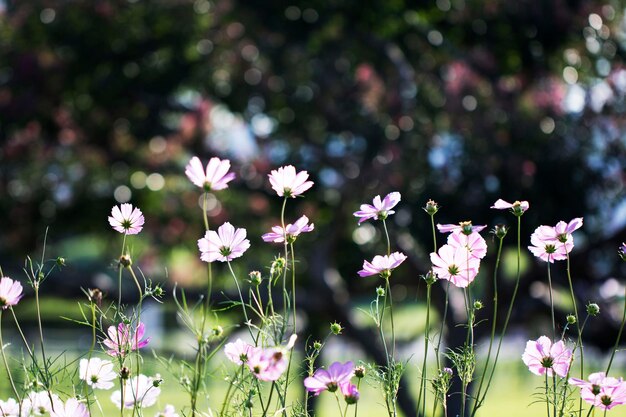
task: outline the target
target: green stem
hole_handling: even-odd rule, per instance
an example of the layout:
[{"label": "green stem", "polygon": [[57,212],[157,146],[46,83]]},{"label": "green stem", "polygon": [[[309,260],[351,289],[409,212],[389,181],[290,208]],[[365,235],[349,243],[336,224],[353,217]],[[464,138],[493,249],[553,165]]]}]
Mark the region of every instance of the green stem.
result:
[{"label": "green stem", "polygon": [[547,417],[550,417],[550,412],[549,395],[548,375],[546,371],[545,376],[545,389],[547,413]]},{"label": "green stem", "polygon": [[2,357],[12,389],[21,408],[21,398],[16,388],[10,369],[7,358],[6,359],[5,346],[3,341],[2,332],[2,324],[1,326],[2,318],[2,311],[4,310],[0,309],[0,349],[2,353]]},{"label": "green stem", "polygon": [[[122,291],[122,271],[123,267],[121,263],[119,263],[118,266],[118,308],[121,309]],[[124,256],[126,247],[126,237],[128,236],[124,232],[122,248],[121,252],[120,259]]]},{"label": "green stem", "polygon": [[[283,323],[283,337],[286,332],[286,326],[288,314],[287,310],[288,302],[287,298],[288,296],[286,284],[287,276],[287,265],[285,265],[283,272],[282,282],[283,298],[283,305],[284,315],[285,319]],[[285,263],[287,263],[288,255],[288,245],[286,228],[285,221],[285,214],[287,199],[287,197],[285,197],[282,204],[281,213],[281,226],[283,231],[284,247],[284,255]]]},{"label": "green stem", "polygon": [[238,292],[245,320],[246,320],[246,326],[253,340],[254,340],[254,336],[250,327],[250,321],[247,314],[246,306],[244,302],[239,283],[230,261],[227,261],[228,267],[230,271],[236,285]]},{"label": "green stem", "polygon": [[622,333],[626,324],[626,288],[625,286],[624,303],[624,307],[622,321],[620,325],[616,341],[609,361],[605,375],[608,376],[610,370],[621,339]]},{"label": "green stem", "polygon": [[547,271],[549,286],[549,297],[551,312],[552,327],[553,333],[552,338],[553,342],[556,338],[556,326],[555,315],[553,295],[553,290],[551,277],[551,273],[550,262],[547,262]]},{"label": "green stem", "polygon": [[[428,283],[427,286],[427,306],[425,330],[424,343],[424,356],[422,366],[422,373],[421,371],[422,378],[420,382],[420,388],[418,398],[417,406],[417,410],[416,414],[419,415],[420,404],[422,404],[422,411],[421,415],[425,417],[426,401],[426,392],[427,370],[427,361],[429,338],[430,317],[431,295],[431,290],[432,284]],[[422,399],[422,394],[424,395]]]},{"label": "green stem", "polygon": [[[567,256],[567,268],[566,268],[570,294],[574,309],[574,313],[576,318],[577,334],[577,345],[580,349],[580,378],[583,379],[584,377],[584,351],[582,341],[582,332],[581,323],[578,312],[577,303],[574,292],[572,280],[571,276],[570,261],[569,253],[565,247]],[[582,414],[582,397],[579,400],[579,415]]]},{"label": "green stem", "polygon": [[[234,384],[234,383],[237,379],[237,374],[236,372],[234,376],[231,380],[224,398],[221,409],[218,415],[218,417],[223,417],[228,409],[228,407],[230,403],[230,393]],[[243,369],[245,365],[243,362],[240,369],[243,371]]]}]

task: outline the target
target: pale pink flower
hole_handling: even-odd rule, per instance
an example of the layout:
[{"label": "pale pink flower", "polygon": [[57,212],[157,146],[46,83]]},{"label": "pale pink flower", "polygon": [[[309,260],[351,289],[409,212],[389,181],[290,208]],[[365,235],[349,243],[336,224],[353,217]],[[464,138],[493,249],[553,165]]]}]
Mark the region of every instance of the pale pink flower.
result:
[{"label": "pale pink flower", "polygon": [[79,378],[95,389],[102,389],[107,390],[113,387],[115,383],[111,381],[117,380],[117,375],[113,368],[114,366],[112,362],[107,360],[103,360],[99,358],[93,358],[89,359],[81,359],[79,366]]},{"label": "pale pink flower", "polygon": [[168,404],[164,409],[162,412],[157,412],[154,417],[179,417],[179,415],[176,411],[173,405]]},{"label": "pale pink flower", "polygon": [[[124,402],[123,407],[129,409],[136,407],[141,408],[150,407],[156,403],[161,390],[158,386],[158,382],[151,377],[147,377],[146,375],[141,374],[136,377],[126,380],[124,388]],[[118,408],[122,408],[121,391],[117,390],[112,393],[111,400]]]},{"label": "pale pink flower", "polygon": [[348,382],[340,385],[340,390],[347,404],[355,404],[359,400],[360,396],[359,392],[357,388],[354,384]]},{"label": "pale pink flower", "polygon": [[437,224],[437,228],[439,232],[444,233],[450,233],[448,232],[457,233],[461,233],[469,235],[473,233],[477,233],[481,231],[487,227],[486,225],[475,226],[474,227],[470,221],[465,221],[458,224]]},{"label": "pale pink flower", "polygon": [[41,391],[37,392],[31,391],[23,397],[22,406],[22,416],[43,416],[51,412],[53,408],[56,409],[63,406],[62,402],[56,394],[50,394],[46,391]]},{"label": "pale pink flower", "polygon": [[568,382],[573,385],[577,386],[581,388],[581,398],[588,403],[605,410],[609,410],[615,406],[626,403],[626,382],[621,378],[606,377],[604,372],[590,374],[589,381],[574,378],[570,378]]},{"label": "pale pink flower", "polygon": [[373,258],[372,262],[364,261],[362,270],[358,271],[358,276],[364,277],[376,275],[380,275],[384,278],[389,278],[391,272],[407,259],[407,256],[400,252],[395,252],[390,255],[378,255]]},{"label": "pale pink flower", "polygon": [[502,210],[508,209],[512,210],[510,211],[517,216],[521,216],[523,213],[529,209],[529,205],[528,201],[516,201],[512,203],[507,202],[499,198],[490,208]]},{"label": "pale pink flower", "polygon": [[312,187],[314,183],[311,181],[307,181],[309,176],[307,171],[296,172],[295,167],[289,165],[287,166],[278,168],[277,170],[272,170],[270,174],[268,175],[272,188],[277,192],[278,196],[290,197],[295,198],[296,196],[300,195]]},{"label": "pale pink flower", "polygon": [[235,177],[234,173],[229,173],[230,165],[230,160],[221,160],[216,157],[211,158],[205,169],[198,157],[194,156],[186,166],[185,173],[192,183],[206,191],[215,191],[222,190],[228,187],[228,182],[232,181]]},{"label": "pale pink flower", "polygon": [[211,230],[206,232],[205,236],[198,240],[198,246],[201,253],[201,260],[205,262],[215,262],[213,261],[228,262],[235,258],[241,257],[246,250],[250,247],[250,243],[246,236],[246,229],[240,228],[235,229],[228,221],[218,228],[217,232]]},{"label": "pale pink flower", "polygon": [[548,226],[539,226],[531,236],[531,246],[528,246],[529,251],[534,255],[544,261],[552,263],[556,260],[562,260],[567,259],[567,253],[569,253],[574,246],[573,239],[570,234],[565,243],[561,243],[555,239],[548,238],[544,238],[549,231],[546,229],[554,229]]},{"label": "pale pink flower", "polygon": [[324,391],[335,392],[341,386],[350,382],[351,379],[354,375],[354,366],[353,362],[349,361],[344,364],[337,362],[332,363],[327,370],[323,369],[316,370],[313,376],[305,377],[304,384],[307,391],[312,393],[316,396]]},{"label": "pale pink flower", "polygon": [[401,199],[401,196],[399,192],[393,192],[388,194],[382,201],[380,195],[374,197],[372,205],[368,204],[362,204],[359,211],[353,213],[354,216],[359,217],[359,224],[369,219],[384,220],[390,215],[395,213],[392,208],[396,206]]},{"label": "pale pink flower", "polygon": [[433,270],[438,278],[448,280],[457,287],[464,288],[468,286],[477,276],[481,260],[473,256],[464,245],[456,248],[448,244],[441,246],[437,253],[434,252],[429,255],[433,266]]},{"label": "pale pink flower", "polygon": [[69,398],[64,404],[60,404],[59,406],[55,405],[54,412],[53,410],[50,414],[51,417],[89,417],[88,407],[84,403],[80,403],[77,399],[73,398]]},{"label": "pale pink flower", "polygon": [[469,252],[471,256],[480,259],[484,258],[486,256],[487,246],[485,239],[478,233],[474,232],[468,235],[461,233],[455,232],[448,235],[447,243],[454,248],[464,248]]},{"label": "pale pink flower", "polygon": [[134,208],[130,203],[125,203],[118,206],[114,206],[112,209],[111,214],[108,218],[108,220],[113,229],[123,234],[132,235],[140,233],[143,227],[145,220],[140,208]]},{"label": "pale pink flower", "polygon": [[251,351],[247,364],[254,376],[258,379],[264,381],[277,381],[287,368],[288,364],[288,352],[284,349],[279,347],[277,348],[256,348]]},{"label": "pale pink flower", "polygon": [[6,401],[0,400],[0,417],[19,417],[19,404],[14,398],[10,398]]},{"label": "pale pink flower", "polygon": [[303,215],[293,224],[288,224],[284,229],[280,226],[273,226],[271,232],[262,235],[262,239],[266,242],[282,243],[285,239],[285,234],[287,238],[287,242],[293,243],[300,234],[314,230],[314,223],[308,224],[309,220],[307,216]]},{"label": "pale pink flower", "polygon": [[253,346],[249,344],[238,338],[235,342],[227,343],[224,348],[224,352],[228,359],[237,364],[241,365],[247,361],[253,350],[258,349]]},{"label": "pale pink flower", "polygon": [[17,304],[23,295],[23,288],[21,284],[17,281],[15,281],[8,277],[2,277],[0,280],[0,308],[5,309],[13,306]]},{"label": "pale pink flower", "polygon": [[572,355],[572,351],[567,348],[562,340],[553,344],[551,340],[545,336],[541,336],[536,341],[528,340],[522,359],[532,373],[540,376],[545,374],[552,376],[553,372],[562,377],[566,377],[571,363]]},{"label": "pale pink flower", "polygon": [[109,337],[103,340],[103,344],[110,349],[107,351],[108,355],[125,357],[130,352],[141,348],[145,346],[149,343],[150,338],[142,339],[145,332],[145,328],[144,324],[140,322],[137,326],[136,331],[133,331],[130,324],[120,323],[116,326],[110,326],[107,331]]},{"label": "pale pink flower", "polygon": [[[573,238],[572,233],[583,225],[583,218],[576,218],[567,223],[560,221],[553,227],[547,226],[541,226],[536,229],[535,232],[542,241],[560,243],[562,247],[566,243],[571,243],[573,249]],[[571,249],[569,247],[568,253]]]}]

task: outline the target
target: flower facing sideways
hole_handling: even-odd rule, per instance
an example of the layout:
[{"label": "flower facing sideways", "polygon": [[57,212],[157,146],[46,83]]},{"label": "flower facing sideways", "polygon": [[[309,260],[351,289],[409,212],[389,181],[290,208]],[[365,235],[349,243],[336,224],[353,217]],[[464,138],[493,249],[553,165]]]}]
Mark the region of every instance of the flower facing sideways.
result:
[{"label": "flower facing sideways", "polygon": [[307,391],[312,393],[317,396],[324,391],[335,392],[341,386],[350,382],[350,380],[354,375],[354,366],[353,362],[349,361],[344,364],[339,362],[335,362],[329,366],[327,370],[323,369],[319,369],[311,376],[305,378],[304,385]]},{"label": "flower facing sideways", "polygon": [[130,324],[119,323],[118,326],[110,326],[107,331],[108,337],[102,341],[104,345],[110,349],[106,352],[110,355],[124,357],[130,352],[141,348],[145,346],[149,343],[150,338],[141,341],[145,332],[145,328],[144,324],[140,322],[137,326],[136,331],[132,331]]},{"label": "flower facing sideways", "polygon": [[408,258],[407,256],[400,252],[395,252],[390,255],[378,255],[373,258],[372,262],[364,261],[362,270],[358,271],[359,276],[363,277],[379,275],[387,280],[390,276],[392,271]]},{"label": "flower facing sideways", "polygon": [[186,166],[185,173],[192,183],[206,191],[217,191],[222,190],[228,187],[228,182],[232,181],[235,177],[234,173],[229,173],[230,165],[230,160],[221,160],[216,157],[211,158],[205,169],[202,164],[199,158],[194,156]]},{"label": "flower facing sideways", "polygon": [[609,410],[615,406],[626,403],[626,382],[621,378],[606,377],[605,372],[598,372],[590,375],[588,381],[575,378],[570,378],[568,382],[572,385],[582,388],[580,394],[582,399],[588,403],[605,410]]},{"label": "flower facing sideways", "polygon": [[362,204],[359,211],[353,213],[354,216],[359,218],[359,224],[369,219],[384,220],[390,215],[395,213],[392,208],[396,206],[401,199],[401,196],[399,192],[392,192],[383,199],[378,194],[373,200],[372,205],[368,204]]},{"label": "flower facing sideways", "polygon": [[489,208],[503,210],[509,209],[514,215],[519,216],[523,214],[529,209],[529,205],[528,201],[516,201],[512,203],[507,202],[501,199],[499,199]]},{"label": "flower facing sideways", "polygon": [[[136,377],[134,377],[125,381],[124,392],[124,402],[123,407],[129,409],[136,407],[141,408],[150,407],[156,403],[161,390],[155,380],[151,377],[147,377],[146,375],[141,374]],[[117,390],[112,393],[111,400],[118,408],[122,408],[121,395],[121,391]]]},{"label": "flower facing sideways", "polygon": [[275,381],[279,379],[281,375],[285,372],[288,366],[289,352],[293,347],[297,339],[296,334],[292,334],[286,346],[282,347],[276,347],[266,348],[256,347],[252,348],[248,357],[247,365],[254,376],[261,381]]},{"label": "flower facing sideways", "polygon": [[179,415],[176,411],[174,406],[170,404],[166,405],[163,411],[156,414],[155,417],[179,417]]},{"label": "flower facing sideways", "polygon": [[576,218],[567,223],[560,221],[553,227],[544,225],[537,228],[531,236],[531,244],[528,248],[535,256],[547,262],[554,262],[554,260],[561,260],[566,259],[568,254],[574,248],[574,242],[572,233],[583,225],[583,218]]},{"label": "flower facing sideways", "polygon": [[343,396],[347,404],[355,404],[359,400],[360,396],[359,392],[356,386],[349,382],[340,385],[340,389]]},{"label": "flower facing sideways", "polygon": [[18,402],[14,398],[10,398],[6,401],[0,400],[0,416],[5,417],[19,417],[19,409],[20,407]]},{"label": "flower facing sideways", "polygon": [[559,376],[566,377],[569,369],[572,357],[572,351],[567,348],[562,340],[553,344],[551,340],[546,336],[542,336],[535,341],[530,340],[527,343],[525,351],[522,356],[523,362],[527,365],[529,370],[533,373],[540,376],[546,374],[551,377],[554,373]]},{"label": "flower facing sideways", "polygon": [[81,359],[79,366],[79,375],[80,379],[85,381],[87,384],[95,389],[101,389],[108,390],[114,386],[114,380],[116,380],[118,376],[113,369],[114,364],[110,361],[97,358],[93,358],[89,359]]},{"label": "flower facing sideways", "polygon": [[307,171],[296,172],[296,168],[290,165],[289,166],[281,167],[276,170],[272,170],[270,174],[268,175],[271,186],[276,192],[278,196],[289,198],[289,197],[294,198],[302,194],[313,186],[313,181],[308,181],[308,175]]},{"label": "flower facing sideways", "polygon": [[226,344],[224,348],[224,352],[228,359],[237,364],[240,365],[247,362],[253,350],[258,349],[253,346],[247,343],[240,339],[238,339],[234,342],[231,342]]},{"label": "flower facing sideways", "polygon": [[51,417],[89,417],[88,407],[83,403],[74,398],[70,398],[63,404],[55,405],[54,412],[53,410],[50,414]]},{"label": "flower facing sideways", "polygon": [[486,225],[474,226],[472,225],[471,221],[464,221],[457,224],[437,224],[437,228],[439,232],[444,233],[461,233],[469,235],[475,232],[477,233],[481,231],[487,227]]},{"label": "flower facing sideways", "polygon": [[228,262],[235,258],[242,256],[245,251],[250,247],[250,242],[246,237],[246,229],[236,228],[227,222],[218,228],[217,232],[212,230],[206,232],[205,236],[198,240],[198,247],[201,253],[201,260],[205,262],[212,262],[217,261],[224,262]]},{"label": "flower facing sideways", "polygon": [[438,251],[430,254],[430,258],[433,266],[433,271],[439,279],[444,279],[449,281],[457,287],[464,288],[468,286],[477,276],[480,264],[480,260],[472,255],[465,246],[454,247],[449,244],[445,244]]},{"label": "flower facing sideways", "polygon": [[15,281],[8,277],[2,277],[0,280],[0,308],[6,309],[13,306],[17,304],[23,295],[23,288],[21,284],[17,281]]},{"label": "flower facing sideways", "polygon": [[314,229],[314,223],[308,224],[309,220],[307,216],[303,215],[293,224],[288,224],[284,229],[280,226],[273,226],[271,232],[262,235],[262,239],[267,242],[281,243],[285,241],[285,235],[288,243],[293,243],[300,234],[310,232]]},{"label": "flower facing sideways", "polygon": [[119,206],[114,206],[112,209],[111,214],[108,218],[109,223],[113,228],[115,230],[123,234],[132,235],[140,233],[143,227],[145,220],[140,208],[135,208],[130,204],[126,203]]}]

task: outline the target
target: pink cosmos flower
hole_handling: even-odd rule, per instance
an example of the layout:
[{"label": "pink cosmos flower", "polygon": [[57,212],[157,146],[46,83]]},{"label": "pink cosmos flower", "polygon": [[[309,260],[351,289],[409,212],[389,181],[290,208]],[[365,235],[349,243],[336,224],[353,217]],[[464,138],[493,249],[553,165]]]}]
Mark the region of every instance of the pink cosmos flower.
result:
[{"label": "pink cosmos flower", "polygon": [[468,286],[477,276],[480,264],[480,260],[469,252],[465,246],[454,247],[450,244],[446,244],[441,247],[437,253],[434,252],[430,254],[430,258],[433,265],[433,270],[438,278],[448,280],[457,287],[464,288]]},{"label": "pink cosmos flower", "polygon": [[437,224],[437,228],[439,232],[444,233],[450,233],[448,232],[468,234],[467,235],[475,232],[477,233],[481,231],[487,227],[486,225],[475,226],[474,227],[470,221],[465,221],[458,224]]},{"label": "pink cosmos flower", "polygon": [[562,377],[567,376],[572,357],[572,351],[567,349],[563,341],[558,342],[553,344],[551,340],[546,336],[542,336],[535,341],[528,341],[522,359],[532,373],[540,376],[545,374],[552,376],[553,372]]},{"label": "pink cosmos flower", "polygon": [[347,404],[355,404],[359,400],[360,396],[359,392],[357,388],[354,384],[348,382],[340,385],[340,389],[343,396]]},{"label": "pink cosmos flower", "polygon": [[175,408],[173,405],[168,404],[162,412],[158,412],[155,416],[156,417],[179,417],[179,416],[178,412],[177,414]]},{"label": "pink cosmos flower", "polygon": [[139,208],[135,208],[130,204],[126,203],[119,206],[114,206],[112,209],[111,214],[108,218],[108,220],[113,229],[123,234],[132,235],[140,233],[143,227],[145,219],[140,209]]},{"label": "pink cosmos flower", "polygon": [[[141,408],[150,407],[156,403],[161,390],[155,383],[156,382],[152,377],[148,377],[145,375],[141,374],[130,379],[126,380],[124,388],[124,402],[123,407],[129,409],[136,407]],[[111,400],[118,408],[122,408],[121,391],[117,390],[111,394]]]},{"label": "pink cosmos flower", "polygon": [[529,251],[534,255],[544,261],[552,263],[556,260],[562,260],[567,259],[567,255],[573,247],[573,237],[569,235],[566,241],[562,243],[554,238],[548,237],[553,232],[553,228],[546,226],[539,226],[531,236],[531,246],[528,246]]},{"label": "pink cosmos flower", "polygon": [[281,226],[273,226],[271,232],[262,235],[262,239],[266,242],[282,243],[285,239],[285,234],[289,243],[293,243],[300,234],[314,230],[314,223],[308,224],[309,220],[307,216],[303,215],[293,224],[289,224],[285,227],[285,231]]},{"label": "pink cosmos flower", "polygon": [[192,183],[208,192],[222,190],[228,187],[228,182],[232,181],[235,177],[234,173],[229,173],[230,165],[230,160],[221,160],[216,157],[211,158],[208,163],[205,170],[199,158],[194,156],[186,166],[185,173]]},{"label": "pink cosmos flower", "polygon": [[399,192],[393,192],[389,194],[382,200],[379,194],[373,200],[373,205],[366,204],[362,204],[359,211],[353,213],[354,216],[359,217],[358,225],[369,219],[383,220],[396,211],[390,210],[396,206],[401,199],[401,196]]},{"label": "pink cosmos flower", "polygon": [[588,403],[603,409],[608,410],[617,405],[626,403],[626,384],[622,378],[617,379],[612,377],[606,377],[605,372],[599,372],[589,375],[589,381],[574,378],[570,378],[568,382],[573,385],[577,386],[581,388],[581,398]]},{"label": "pink cosmos flower", "polygon": [[353,362],[349,361],[344,364],[337,362],[332,363],[328,368],[328,370],[322,369],[316,370],[313,376],[305,377],[304,384],[307,391],[312,393],[316,396],[324,391],[335,392],[340,387],[349,383],[354,374],[354,366]]},{"label": "pink cosmos flower", "polygon": [[69,398],[65,404],[55,405],[54,412],[53,410],[50,414],[51,417],[89,417],[88,407],[74,398]]},{"label": "pink cosmos flower", "polygon": [[246,250],[250,247],[250,243],[246,236],[246,229],[240,228],[235,229],[228,221],[218,228],[217,232],[211,230],[206,232],[205,236],[198,240],[198,246],[201,253],[201,260],[205,262],[215,262],[213,261],[228,262],[235,258],[241,257]]},{"label": "pink cosmos flower", "polygon": [[6,401],[0,400],[0,416],[5,417],[19,417],[19,404],[14,398],[10,398]]},{"label": "pink cosmos flower", "polygon": [[477,232],[472,232],[471,234],[467,235],[463,233],[454,232],[448,236],[447,243],[454,248],[464,248],[469,252],[471,256],[480,259],[484,258],[486,256],[487,246],[485,239]]},{"label": "pink cosmos flower", "polygon": [[529,209],[529,205],[528,201],[516,201],[512,203],[507,202],[499,198],[490,208],[497,209],[501,210],[510,209],[515,215],[520,216]]},{"label": "pink cosmos flower", "polygon": [[268,175],[272,188],[277,192],[278,196],[289,198],[290,197],[294,198],[299,195],[300,195],[312,187],[314,183],[311,181],[307,181],[309,176],[307,171],[296,172],[295,167],[290,165],[278,168],[278,170],[272,170],[270,174]]},{"label": "pink cosmos flower", "polygon": [[17,304],[23,295],[23,288],[21,284],[17,281],[15,281],[8,277],[2,277],[0,280],[0,308],[5,309],[13,306]]},{"label": "pink cosmos flower", "polygon": [[241,365],[246,362],[247,362],[253,350],[258,349],[253,346],[249,344],[239,338],[234,342],[226,344],[224,348],[224,352],[228,359],[237,364]]},{"label": "pink cosmos flower", "polygon": [[101,389],[108,390],[114,386],[114,380],[116,380],[118,376],[113,369],[113,363],[110,361],[97,358],[92,358],[90,359],[81,359],[79,366],[79,378],[95,389]]},{"label": "pink cosmos flower", "polygon": [[620,247],[618,249],[618,254],[622,260],[626,261],[626,243],[622,243]]},{"label": "pink cosmos flower", "polygon": [[112,356],[120,356],[124,357],[130,352],[141,348],[145,346],[149,343],[150,338],[146,338],[145,340],[141,340],[143,337],[145,332],[145,328],[144,324],[140,322],[137,326],[137,330],[133,332],[129,324],[119,323],[118,326],[110,326],[107,331],[109,337],[103,340],[103,344],[110,349],[106,352]]},{"label": "pink cosmos flower", "polygon": [[362,270],[358,271],[358,276],[364,277],[376,275],[380,275],[384,278],[389,278],[391,272],[407,259],[407,256],[400,252],[395,252],[390,255],[378,255],[373,258],[372,262],[364,261]]},{"label": "pink cosmos flower", "polygon": [[24,396],[22,403],[22,416],[41,416],[52,412],[53,408],[55,409],[63,407],[63,403],[56,394],[50,394],[46,391],[41,391],[37,392],[31,391]]},{"label": "pink cosmos flower", "polygon": [[261,348],[256,348],[251,351],[247,364],[249,368],[256,378],[263,381],[274,381],[278,380],[288,367],[288,354],[283,348],[269,348],[265,349]]}]

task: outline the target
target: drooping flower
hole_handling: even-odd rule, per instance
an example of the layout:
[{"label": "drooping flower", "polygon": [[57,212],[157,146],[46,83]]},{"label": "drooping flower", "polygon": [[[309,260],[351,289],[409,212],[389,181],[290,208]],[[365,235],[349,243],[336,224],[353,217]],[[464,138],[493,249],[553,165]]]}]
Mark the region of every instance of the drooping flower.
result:
[{"label": "drooping flower", "polygon": [[354,384],[348,382],[340,385],[340,390],[347,404],[354,404],[359,401],[360,396],[359,392],[357,388]]},{"label": "drooping flower", "polygon": [[510,209],[513,214],[517,216],[521,216],[526,211],[529,209],[529,205],[528,201],[516,201],[512,203],[507,202],[499,198],[490,208],[497,209],[501,210]]},{"label": "drooping flower", "polygon": [[173,405],[167,404],[162,412],[157,412],[154,417],[179,417],[179,415],[176,411]]},{"label": "drooping flower", "polygon": [[439,232],[444,233],[462,233],[467,235],[471,234],[475,232],[477,233],[481,231],[487,227],[486,225],[474,226],[472,225],[471,221],[464,221],[457,224],[437,224],[437,228]]},{"label": "drooping flower", "polygon": [[522,360],[528,367],[531,372],[540,376],[545,374],[552,376],[553,372],[562,377],[566,377],[570,366],[572,355],[572,351],[566,347],[563,341],[559,341],[553,344],[551,340],[545,336],[541,336],[535,341],[531,340],[527,342],[526,349],[522,356]]},{"label": "drooping flower", "polygon": [[215,262],[213,261],[227,262],[239,257],[250,247],[250,243],[246,236],[246,229],[242,228],[236,228],[227,222],[218,228],[217,232],[211,230],[206,232],[205,236],[198,240],[198,247],[201,253],[201,260],[205,262]]},{"label": "drooping flower", "polygon": [[0,280],[0,308],[6,309],[17,304],[23,295],[23,288],[21,284],[17,281],[15,281],[8,277],[2,277]]},{"label": "drooping flower", "polygon": [[199,158],[194,156],[186,166],[185,173],[192,183],[201,188],[206,192],[223,190],[228,187],[228,183],[235,178],[235,173],[229,172],[230,166],[230,160],[222,160],[216,157],[211,158],[208,163],[205,170]]},{"label": "drooping flower", "polygon": [[237,364],[240,365],[247,362],[251,354],[256,348],[249,344],[239,338],[234,342],[226,344],[224,348],[224,352],[228,359]]},{"label": "drooping flower", "polygon": [[[161,391],[154,378],[141,374],[137,376],[126,380],[124,388],[124,402],[123,407],[128,409],[136,407],[141,408],[149,407],[155,404]],[[122,408],[121,391],[117,390],[112,393],[111,400],[118,408]]]},{"label": "drooping flower", "polygon": [[323,369],[316,370],[313,376],[305,377],[304,384],[307,391],[312,393],[317,396],[324,391],[335,392],[340,387],[345,384],[348,384],[354,375],[354,366],[353,362],[349,361],[343,364],[339,362],[335,362],[330,365],[327,370]]},{"label": "drooping flower", "polygon": [[289,198],[289,197],[294,198],[308,190],[314,185],[313,181],[308,181],[308,175],[307,171],[296,172],[295,166],[289,165],[287,166],[278,168],[277,170],[272,170],[270,174],[268,175],[272,188],[277,192],[278,196]]},{"label": "drooping flower", "polygon": [[303,215],[293,224],[288,224],[284,229],[279,225],[272,227],[272,232],[262,235],[262,239],[267,242],[281,243],[285,241],[285,235],[286,235],[288,243],[293,243],[300,234],[314,230],[314,223],[308,224],[309,220],[307,216]]},{"label": "drooping flower", "polygon": [[560,243],[555,238],[546,238],[546,229],[554,229],[548,226],[539,226],[531,236],[531,246],[528,246],[529,251],[535,256],[546,262],[552,263],[556,260],[562,260],[567,259],[567,255],[574,246],[572,237],[570,236],[567,241]]},{"label": "drooping flower", "polygon": [[358,225],[369,219],[384,220],[390,215],[395,213],[395,211],[390,209],[396,206],[401,199],[401,196],[399,192],[392,192],[385,196],[385,198],[381,200],[380,194],[373,198],[373,205],[367,204],[362,204],[359,211],[354,212],[353,215],[359,218]]},{"label": "drooping flower", "polygon": [[22,401],[22,416],[42,416],[51,412],[53,408],[56,409],[63,406],[62,402],[56,394],[45,391],[36,392],[32,391],[25,395]]},{"label": "drooping flower", "polygon": [[6,401],[0,400],[0,417],[19,417],[19,404],[14,398],[10,398]]},{"label": "drooping flower", "polygon": [[468,235],[467,234],[455,232],[448,235],[447,243],[454,248],[464,248],[469,252],[471,256],[480,259],[485,258],[487,250],[487,245],[485,240],[478,232],[474,232]]},{"label": "drooping flower", "polygon": [[363,269],[357,272],[359,276],[364,277],[376,275],[380,275],[387,280],[391,274],[391,272],[407,259],[407,256],[400,252],[395,252],[390,255],[378,255],[373,258],[372,262],[365,260],[363,264]]},{"label": "drooping flower", "polygon": [[620,378],[607,377],[604,372],[590,374],[588,381],[575,378],[570,378],[568,382],[573,385],[577,386],[581,388],[581,398],[588,403],[605,410],[609,410],[615,406],[626,403],[626,383]]},{"label": "drooping flower", "polygon": [[433,271],[440,279],[444,279],[449,281],[457,287],[464,288],[468,286],[477,276],[480,264],[480,259],[473,256],[464,246],[454,247],[449,244],[441,246],[437,253],[434,252],[429,255],[433,266]]},{"label": "drooping flower", "polygon": [[110,326],[107,330],[108,337],[103,340],[104,345],[110,349],[106,352],[110,355],[124,357],[130,352],[141,348],[145,346],[149,343],[150,337],[142,341],[145,331],[145,325],[140,322],[134,332],[130,324],[120,323],[116,326]]},{"label": "drooping flower", "polygon": [[63,404],[55,405],[54,410],[50,414],[51,417],[89,417],[88,407],[83,403],[79,402],[76,398],[70,398]]},{"label": "drooping flower", "polygon": [[99,358],[92,358],[90,359],[81,359],[79,366],[79,378],[95,389],[101,389],[108,390],[114,386],[114,382],[111,382],[117,379],[117,375],[113,369],[113,363],[107,360],[103,360]]},{"label": "drooping flower", "polygon": [[143,227],[145,220],[143,215],[140,209],[135,207],[128,203],[124,203],[119,206],[114,206],[111,212],[111,216],[108,217],[108,220],[113,229],[123,234],[132,235],[140,233]]}]

